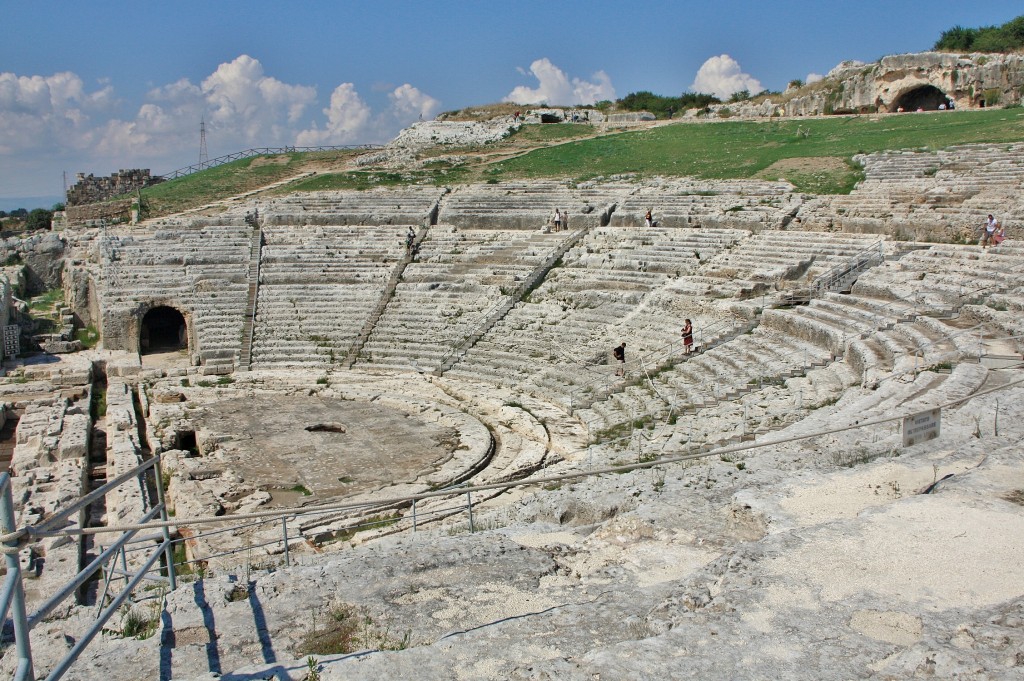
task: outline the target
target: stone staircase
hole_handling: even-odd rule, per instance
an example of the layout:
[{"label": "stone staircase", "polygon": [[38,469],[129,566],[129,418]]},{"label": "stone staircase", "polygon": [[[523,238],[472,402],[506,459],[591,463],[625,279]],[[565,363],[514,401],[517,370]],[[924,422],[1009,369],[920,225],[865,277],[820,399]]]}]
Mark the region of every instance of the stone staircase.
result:
[{"label": "stone staircase", "polygon": [[239,370],[246,371],[250,370],[256,310],[258,295],[260,259],[263,241],[262,230],[258,225],[254,225],[250,246],[250,253],[248,273],[248,290],[246,308],[246,315],[242,331],[242,343],[238,365]]},{"label": "stone staircase", "polygon": [[435,371],[435,375],[441,376],[463,358],[468,351],[530,291],[540,284],[558,261],[590,231],[588,226],[574,233],[543,261],[517,288],[514,292],[487,314],[483,322],[471,331],[469,335],[453,347],[442,357],[440,365]]},{"label": "stone staircase", "polygon": [[391,300],[407,266],[413,260],[414,256],[428,232],[428,226],[423,226],[417,232],[411,246],[403,256],[394,269],[382,293],[379,301],[368,317],[358,336],[352,345],[343,363],[345,367],[351,369],[357,360],[362,349]]}]

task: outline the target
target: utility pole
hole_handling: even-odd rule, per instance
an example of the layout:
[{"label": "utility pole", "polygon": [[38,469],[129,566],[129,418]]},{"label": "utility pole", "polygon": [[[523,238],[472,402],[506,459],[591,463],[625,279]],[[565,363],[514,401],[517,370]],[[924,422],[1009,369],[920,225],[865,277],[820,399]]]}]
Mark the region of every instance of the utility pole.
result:
[{"label": "utility pole", "polygon": [[201,170],[208,162],[208,157],[206,137],[205,126],[205,117],[201,118],[200,139],[199,164]]}]

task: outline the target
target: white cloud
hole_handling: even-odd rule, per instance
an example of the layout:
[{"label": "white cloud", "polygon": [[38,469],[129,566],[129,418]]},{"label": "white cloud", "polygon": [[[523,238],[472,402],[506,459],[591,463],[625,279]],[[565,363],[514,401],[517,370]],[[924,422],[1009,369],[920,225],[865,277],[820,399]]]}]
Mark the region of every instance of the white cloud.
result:
[{"label": "white cloud", "polygon": [[743,73],[739,63],[727,54],[724,54],[707,59],[697,72],[694,82],[690,87],[693,92],[712,94],[722,99],[726,99],[733,94],[742,90],[747,90],[752,94],[757,94],[763,90],[761,83],[755,78],[749,74]]},{"label": "white cloud", "polygon": [[[546,57],[533,62],[530,67],[530,73],[538,80],[538,87],[517,86],[503,100],[520,104],[579,105],[590,104],[603,100],[611,100],[615,98],[615,91],[607,74],[601,70],[592,75],[592,82],[576,78],[569,79],[566,73],[556,66]],[[519,72],[527,75],[520,67]]]},{"label": "white cloud", "polygon": [[371,110],[356,91],[353,83],[343,83],[333,90],[329,106],[322,111],[327,117],[326,126],[322,129],[315,124],[310,128],[299,133],[295,143],[300,146],[337,145],[353,143],[366,128],[371,118]]},{"label": "white cloud", "polygon": [[247,55],[241,55],[232,62],[221,64],[216,71],[203,81],[202,88],[206,104],[210,110],[209,119],[214,126],[224,125],[243,132],[248,143],[267,145],[276,143],[276,139],[287,138],[281,125],[286,122],[292,124],[298,122],[307,106],[316,101],[316,88],[311,86],[291,85],[264,75],[262,66],[259,61]]},{"label": "white cloud", "polygon": [[0,72],[0,185],[6,195],[48,194],[53,181],[44,179],[43,173],[59,179],[61,170],[105,173],[117,168],[148,167],[162,173],[198,160],[200,119],[204,117],[211,156],[261,146],[295,146],[381,142],[389,141],[403,127],[421,118],[432,118],[440,108],[439,101],[410,84],[388,87],[385,104],[375,112],[349,82],[335,87],[325,108],[315,110],[318,95],[316,86],[287,83],[266,74],[260,61],[248,55],[221,64],[198,83],[185,78],[150,89],[131,116],[113,117],[116,101],[113,87],[105,81],[91,91],[75,73],[67,72],[46,76],[22,76]]},{"label": "white cloud", "polygon": [[427,120],[433,118],[440,106],[439,101],[409,84],[403,84],[388,95],[391,102],[392,115],[404,126],[421,119]]},{"label": "white cloud", "polygon": [[94,92],[87,92],[81,78],[70,72],[62,72],[47,76],[17,76],[13,72],[0,73],[0,154],[10,154],[37,148],[41,144],[51,148],[83,148],[88,146],[91,139],[90,123],[92,115],[103,114],[115,104],[112,88],[108,85]]},{"label": "white cloud", "polygon": [[807,75],[805,79],[805,84],[810,84],[821,81],[825,77],[821,74],[811,72]]}]

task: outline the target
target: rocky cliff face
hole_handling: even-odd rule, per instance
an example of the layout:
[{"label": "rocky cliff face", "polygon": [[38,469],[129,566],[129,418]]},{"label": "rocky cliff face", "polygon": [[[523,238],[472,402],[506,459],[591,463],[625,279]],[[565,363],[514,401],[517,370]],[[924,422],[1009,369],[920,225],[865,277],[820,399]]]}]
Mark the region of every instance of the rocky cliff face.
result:
[{"label": "rocky cliff face", "polygon": [[727,106],[732,115],[743,117],[818,115],[836,113],[866,113],[906,111],[934,110],[949,102],[961,109],[1020,104],[1024,95],[1024,55],[954,54],[927,52],[889,56],[870,64],[852,61],[842,63],[832,70],[823,81],[797,90],[791,90],[772,100],[755,103],[734,103],[710,108],[713,116]]}]

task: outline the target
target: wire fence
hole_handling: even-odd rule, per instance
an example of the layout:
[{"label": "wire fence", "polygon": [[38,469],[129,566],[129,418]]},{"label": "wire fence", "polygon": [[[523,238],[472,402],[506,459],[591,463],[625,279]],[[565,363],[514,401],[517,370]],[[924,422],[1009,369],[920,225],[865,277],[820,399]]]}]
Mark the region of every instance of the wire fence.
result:
[{"label": "wire fence", "polygon": [[255,156],[272,155],[286,153],[299,153],[333,151],[350,150],[368,150],[381,149],[382,145],[333,145],[268,147],[252,148],[183,167],[160,176],[165,180],[172,180],[238,160]]}]

